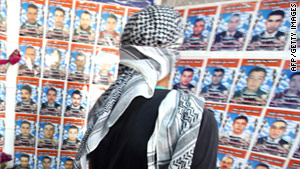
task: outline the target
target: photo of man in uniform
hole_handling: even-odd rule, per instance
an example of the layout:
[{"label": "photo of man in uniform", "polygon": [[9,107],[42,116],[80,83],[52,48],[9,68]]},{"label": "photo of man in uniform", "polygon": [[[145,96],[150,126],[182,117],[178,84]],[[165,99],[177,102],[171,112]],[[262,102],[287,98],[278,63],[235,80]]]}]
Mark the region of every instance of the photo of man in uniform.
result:
[{"label": "photo of man in uniform", "polygon": [[78,127],[77,127],[73,125],[68,128],[68,133],[67,131],[68,138],[64,140],[63,141],[62,149],[65,150],[67,149],[74,150],[78,149],[80,144],[80,140],[77,138],[79,133],[79,131]]},{"label": "photo of man in uniform", "polygon": [[206,100],[217,101],[226,101],[227,97],[228,94],[227,89],[222,83],[223,77],[224,79],[225,70],[222,68],[215,68],[211,77],[211,83],[203,87],[201,92],[201,96],[203,96]]},{"label": "photo of man in uniform", "polygon": [[263,105],[266,103],[267,97],[267,93],[264,91],[260,89],[260,87],[263,83],[265,80],[266,75],[267,73],[265,69],[261,67],[254,67],[249,71],[248,76],[246,80],[247,82],[247,86],[244,88],[235,92],[233,98],[232,102],[239,103],[247,104],[252,105]]},{"label": "photo of man in uniform", "polygon": [[281,92],[276,94],[273,99],[273,100],[270,105],[273,107],[282,107],[294,109],[299,109],[300,101],[300,90],[299,92],[300,86],[300,72],[295,72],[290,75],[289,82],[289,88]]},{"label": "photo of man in uniform", "polygon": [[74,62],[76,66],[76,71],[70,73],[69,77],[68,78],[69,82],[70,81],[87,82],[89,77],[87,76],[90,76],[84,73],[84,69],[86,62],[86,55],[82,52],[78,52],[77,54]]},{"label": "photo of man in uniform", "polygon": [[272,50],[277,48],[281,50],[281,47],[283,50],[284,44],[283,42],[285,41],[286,37],[285,33],[281,31],[279,31],[279,28],[282,24],[284,19],[285,13],[283,10],[274,10],[276,11],[272,11],[268,16],[266,22],[265,20],[265,25],[266,29],[263,32],[256,35],[252,37],[251,42],[251,44],[255,44],[255,49],[267,49]]},{"label": "photo of man in uniform", "polygon": [[287,126],[287,122],[283,120],[277,120],[272,123],[269,131],[269,135],[267,136],[262,137],[258,138],[258,139],[255,146],[254,146],[253,150],[261,152],[266,152],[264,151],[271,153],[275,155],[280,154],[286,156],[289,150],[289,146],[290,147],[288,142],[282,138],[283,135],[286,131]]},{"label": "photo of man in uniform", "polygon": [[48,101],[44,103],[42,103],[41,110],[41,114],[44,114],[58,116],[60,115],[61,108],[61,105],[55,102],[57,97],[57,90],[54,88],[52,87],[47,90],[47,99]]},{"label": "photo of man in uniform", "polygon": [[248,122],[248,118],[246,116],[242,115],[235,118],[232,124],[232,131],[224,132],[226,133],[221,133],[220,140],[220,144],[229,145],[231,145],[235,147],[246,149],[248,148],[250,140],[250,136],[248,134],[244,133],[244,131],[247,127]]},{"label": "photo of man in uniform", "polygon": [[117,16],[112,13],[108,15],[106,21],[106,30],[100,31],[99,36],[98,44],[103,45],[115,45],[119,44],[120,40],[120,34],[114,30],[117,28],[117,23],[118,19]]},{"label": "photo of man in uniform", "polygon": [[22,24],[20,28],[20,35],[27,36],[37,37],[41,37],[43,33],[43,30],[41,25],[37,22],[38,14],[38,7],[34,4],[29,4],[27,7],[26,18],[27,16],[27,21]]},{"label": "photo of man in uniform", "polygon": [[186,69],[182,70],[180,77],[180,82],[175,84],[174,86],[173,84],[173,89],[180,90],[185,90],[190,91],[195,93],[195,86],[189,83],[193,80],[194,72],[195,71],[191,68],[184,68]]},{"label": "photo of man in uniform", "polygon": [[[229,20],[227,30],[222,32],[218,33],[215,38],[214,44],[218,44],[219,46],[219,43],[222,48],[230,48],[228,49],[238,48],[238,49],[242,47],[243,46],[238,46],[236,45],[241,45],[242,42],[244,42],[244,34],[240,31],[237,30],[240,24],[240,20],[241,20],[240,14],[233,14]],[[228,45],[226,46],[221,46],[223,45]]]},{"label": "photo of man in uniform", "polygon": [[80,23],[79,27],[74,30],[73,37],[73,41],[76,42],[93,43],[95,36],[95,30],[92,28],[91,23],[91,13],[87,11],[83,11],[80,16]]},{"label": "photo of man in uniform", "polygon": [[233,165],[234,161],[234,159],[233,158],[228,156],[224,156],[219,163],[219,166],[221,166],[216,169],[231,169]]},{"label": "photo of man in uniform", "polygon": [[57,143],[55,139],[54,140],[53,136],[55,132],[55,126],[51,123],[47,123],[44,127],[43,131],[44,135],[44,138],[39,141],[38,147],[41,148],[57,148]]},{"label": "photo of man in uniform", "polygon": [[19,66],[19,69],[18,76],[25,76],[36,77],[40,74],[40,70],[39,66],[34,64],[34,62],[36,58],[36,52],[34,47],[30,46],[29,46],[27,47],[26,47],[24,55],[25,63],[25,64]]},{"label": "photo of man in uniform", "polygon": [[20,159],[19,157],[20,163],[20,164],[15,166],[14,169],[31,169],[30,164],[29,166],[30,156],[27,154],[21,154]]},{"label": "photo of man in uniform", "polygon": [[43,169],[50,169],[52,160],[50,157],[46,156],[44,158],[43,156],[42,163]]},{"label": "photo of man in uniform", "polygon": [[74,160],[70,158],[69,158],[65,160],[64,164],[64,168],[67,169],[72,169],[73,168],[73,164]]},{"label": "photo of man in uniform", "polygon": [[80,105],[82,100],[82,96],[80,91],[79,90],[75,90],[72,94],[71,98],[72,104],[67,106],[66,108],[65,115],[67,117],[84,117],[85,108],[84,107]]},{"label": "photo of man in uniform", "polygon": [[32,94],[32,90],[31,86],[27,85],[23,85],[21,89],[21,97],[22,101],[17,103],[16,106],[16,112],[22,112],[31,113],[35,113],[37,107],[35,102],[31,99]]},{"label": "photo of man in uniform", "polygon": [[20,127],[20,131],[21,133],[15,137],[15,146],[34,146],[35,142],[35,138],[34,136],[30,134],[31,130],[31,123],[27,121],[22,121]]},{"label": "photo of man in uniform", "polygon": [[47,37],[51,39],[68,40],[69,36],[69,30],[65,28],[64,24],[65,16],[65,11],[60,7],[56,7],[54,11],[54,17],[53,15],[54,22],[54,26],[52,28],[48,29],[47,36]]},{"label": "photo of man in uniform", "polygon": [[185,38],[183,44],[186,50],[199,50],[204,47],[206,48],[206,46],[202,46],[203,42],[206,42],[203,44],[207,45],[207,37],[205,37],[202,33],[205,29],[205,23],[204,19],[200,18],[198,18],[194,23],[193,28],[193,32],[191,36]]}]

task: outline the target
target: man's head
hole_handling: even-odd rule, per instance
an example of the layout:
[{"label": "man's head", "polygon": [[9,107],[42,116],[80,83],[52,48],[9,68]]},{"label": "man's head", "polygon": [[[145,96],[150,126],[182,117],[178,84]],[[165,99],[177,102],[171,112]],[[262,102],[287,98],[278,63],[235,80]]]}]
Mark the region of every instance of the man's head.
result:
[{"label": "man's head", "polygon": [[76,141],[78,134],[78,129],[79,131],[78,127],[74,126],[70,126],[68,130],[68,140],[71,141],[76,142]]},{"label": "man's head", "polygon": [[44,158],[43,156],[42,163],[43,169],[49,169],[50,168],[52,159],[50,157],[46,156]]},{"label": "man's head", "polygon": [[31,96],[32,92],[31,94],[32,90],[31,87],[28,85],[24,85],[23,87],[22,85],[21,92],[21,98],[23,102],[25,102],[29,103],[31,100]]},{"label": "man's head", "polygon": [[252,69],[251,69],[248,74],[247,81],[247,90],[251,92],[256,92],[264,81],[265,79],[265,77],[267,73],[265,69],[261,67],[256,67]]},{"label": "man's head", "polygon": [[219,165],[220,163],[220,169],[229,169],[233,166],[234,160],[233,158],[228,156],[224,156],[220,162]]},{"label": "man's head", "polygon": [[88,29],[91,23],[91,14],[87,11],[85,11],[81,13],[80,22],[80,24],[81,28],[85,30]]},{"label": "man's head", "polygon": [[38,16],[38,8],[37,6],[33,4],[29,4],[27,8],[27,14],[26,12],[27,20],[29,23],[29,24],[33,24],[32,25],[36,23],[36,20]]},{"label": "man's head", "polygon": [[82,98],[81,92],[79,90],[75,90],[72,94],[72,105],[76,107],[80,106],[80,105]]},{"label": "man's head", "polygon": [[22,121],[21,124],[20,128],[21,136],[24,137],[29,137],[31,129],[31,123],[27,121]]},{"label": "man's head", "polygon": [[193,32],[193,34],[197,36],[201,35],[201,34],[205,28],[205,21],[201,18],[197,19],[194,23]]},{"label": "man's head", "polygon": [[49,123],[47,123],[44,127],[43,132],[45,136],[46,139],[52,139],[53,136],[55,132],[55,126],[53,124]]},{"label": "man's head", "polygon": [[47,92],[47,96],[48,104],[53,105],[55,102],[57,96],[57,92],[56,89],[51,87],[52,88],[49,88]]},{"label": "man's head", "polygon": [[259,163],[261,164],[256,165],[255,169],[269,169],[269,166],[263,163]]},{"label": "man's head", "polygon": [[300,84],[300,72],[296,72],[292,74],[291,73],[289,84],[289,89],[296,94],[297,94],[298,90],[299,92]]},{"label": "man's head", "polygon": [[241,135],[244,130],[247,126],[248,120],[246,116],[241,115],[241,116],[236,117],[234,120],[233,125],[232,123],[233,127],[233,131],[232,132],[236,135]]},{"label": "man's head", "polygon": [[192,81],[194,72],[192,68],[187,68],[183,70],[180,77],[180,86],[185,86],[187,87],[190,83]]},{"label": "man's head", "polygon": [[231,32],[235,32],[237,28],[240,24],[240,15],[238,14],[233,14],[228,23],[228,30],[226,31]]},{"label": "man's head", "polygon": [[51,68],[58,68],[59,64],[61,60],[61,52],[59,50],[55,49],[51,52],[51,55],[47,60],[51,66]]},{"label": "man's head", "polygon": [[29,58],[33,66],[33,63],[36,57],[36,55],[34,47],[30,46],[28,46],[25,50],[25,55],[24,53],[25,57],[25,60],[29,60]]},{"label": "man's head", "polygon": [[22,154],[20,157],[20,166],[24,168],[29,167],[29,160],[30,158],[28,154]]},{"label": "man's head", "polygon": [[63,29],[64,25],[63,25],[65,14],[65,12],[62,8],[58,7],[54,10],[54,18],[55,24],[55,28],[62,29]]},{"label": "man's head", "polygon": [[73,159],[69,158],[65,160],[64,167],[66,169],[72,169],[73,165]]},{"label": "man's head", "polygon": [[287,127],[287,123],[283,120],[276,120],[276,121],[272,123],[270,130],[269,135],[272,139],[276,139],[281,138],[281,137],[285,132]]},{"label": "man's head", "polygon": [[214,85],[220,85],[221,82],[224,76],[224,69],[220,68],[216,68],[213,72],[212,79],[211,78],[212,82],[210,82]]},{"label": "man's head", "polygon": [[76,55],[75,63],[77,68],[77,71],[83,72],[86,61],[86,55],[85,57],[84,53],[80,52]]},{"label": "man's head", "polygon": [[274,33],[274,32],[278,31],[279,26],[283,23],[283,20],[285,15],[284,11],[280,10],[275,10],[277,11],[273,11],[269,14],[265,23],[266,27],[266,31],[270,34]]},{"label": "man's head", "polygon": [[108,15],[106,22],[106,27],[107,31],[112,32],[114,32],[115,28],[116,30],[117,24],[117,17],[113,14],[109,14],[111,15]]}]

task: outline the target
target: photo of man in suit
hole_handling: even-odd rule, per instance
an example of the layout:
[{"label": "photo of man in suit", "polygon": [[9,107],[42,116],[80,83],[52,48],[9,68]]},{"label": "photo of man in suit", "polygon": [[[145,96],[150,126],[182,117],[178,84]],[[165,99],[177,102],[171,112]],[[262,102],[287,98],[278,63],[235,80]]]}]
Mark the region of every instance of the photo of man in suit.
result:
[{"label": "photo of man in suit", "polygon": [[269,135],[267,136],[262,137],[258,138],[258,139],[255,146],[254,146],[253,150],[261,152],[267,152],[276,155],[280,154],[284,156],[286,156],[290,147],[288,141],[284,140],[282,137],[286,131],[287,126],[287,122],[283,120],[277,120],[272,123],[270,128],[269,131]]},{"label": "photo of man in suit", "polygon": [[284,42],[286,38],[286,34],[284,32],[280,31],[279,32],[279,28],[283,23],[283,21],[285,16],[285,12],[282,10],[275,10],[268,14],[266,21],[265,22],[265,31],[253,36],[251,40],[250,45],[255,45],[255,49],[258,50],[262,49],[269,50],[282,50],[284,46]]},{"label": "photo of man in suit", "polygon": [[67,117],[84,117],[85,109],[81,104],[82,98],[81,92],[79,90],[75,90],[72,94],[71,98],[72,104],[67,106],[66,108],[65,115]]}]

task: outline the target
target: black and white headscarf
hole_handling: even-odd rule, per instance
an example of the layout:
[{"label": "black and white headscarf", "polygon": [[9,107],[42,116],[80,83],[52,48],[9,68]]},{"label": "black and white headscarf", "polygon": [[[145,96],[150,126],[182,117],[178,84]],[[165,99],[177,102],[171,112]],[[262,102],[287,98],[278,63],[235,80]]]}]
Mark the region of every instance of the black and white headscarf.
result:
[{"label": "black and white headscarf", "polygon": [[[117,79],[103,95],[98,100],[90,112],[88,118],[88,127],[75,159],[74,169],[86,169],[87,155],[94,150],[109,131],[109,128],[114,125],[119,118],[125,111],[133,99],[139,96],[150,98],[153,96],[156,84],[160,80],[170,73],[171,69],[174,65],[177,58],[176,54],[170,49],[161,47],[169,46],[175,42],[180,35],[182,30],[182,22],[177,12],[170,8],[162,6],[151,6],[144,9],[132,16],[125,27],[121,42],[122,46],[120,49],[120,65]],[[192,156],[195,145],[198,132],[200,125],[202,109],[204,102],[193,95],[188,95],[184,93],[175,91],[171,91],[161,104],[158,117],[154,131],[147,145],[148,168],[154,169],[165,168],[167,165],[170,168],[189,168],[192,160]]]}]

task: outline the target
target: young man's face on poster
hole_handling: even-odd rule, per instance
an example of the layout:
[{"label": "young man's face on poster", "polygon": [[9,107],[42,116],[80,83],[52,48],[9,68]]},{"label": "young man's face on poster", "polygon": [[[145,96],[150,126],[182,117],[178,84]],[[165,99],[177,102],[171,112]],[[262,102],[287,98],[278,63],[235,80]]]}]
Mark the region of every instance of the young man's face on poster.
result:
[{"label": "young man's face on poster", "polygon": [[91,22],[91,15],[86,13],[82,13],[81,16],[80,20],[80,24],[83,29],[86,29],[90,26]]},{"label": "young man's face on poster", "polygon": [[233,123],[233,133],[238,135],[242,134],[244,130],[247,126],[247,121],[244,119],[236,119]]},{"label": "young man's face on poster", "polygon": [[202,32],[205,28],[205,22],[201,20],[196,22],[195,23],[193,29],[193,34],[198,35],[202,33]]},{"label": "young man's face on poster", "polygon": [[265,79],[265,72],[261,71],[255,71],[251,72],[247,78],[247,90],[252,92],[256,92],[264,81]]},{"label": "young man's face on poster", "polygon": [[281,136],[285,133],[286,129],[286,127],[287,127],[285,123],[283,122],[277,121],[279,122],[274,122],[271,127],[270,129],[270,133],[269,134],[271,138],[276,139],[281,138]]},{"label": "young man's face on poster", "polygon": [[219,85],[221,82],[223,78],[224,73],[220,71],[214,71],[212,77],[212,84],[215,85]]},{"label": "young man's face on poster", "polygon": [[30,102],[31,98],[31,94],[28,90],[24,89],[22,89],[21,92],[21,98],[23,102]]},{"label": "young man's face on poster", "polygon": [[31,63],[33,63],[35,59],[36,56],[35,49],[31,47],[27,47],[29,48],[26,48],[25,52],[24,56],[25,54],[25,60],[29,60],[30,58]]},{"label": "young man's face on poster", "polygon": [[77,107],[80,106],[81,100],[81,96],[78,94],[74,94],[72,97],[72,102],[73,106]]},{"label": "young man's face on poster", "polygon": [[24,168],[28,167],[29,165],[29,158],[25,157],[21,157],[20,160],[20,166]]},{"label": "young man's face on poster", "polygon": [[20,132],[21,130],[21,135],[24,137],[29,137],[31,129],[29,124],[25,123],[23,123],[22,125],[21,123]]},{"label": "young man's face on poster", "polygon": [[193,77],[193,72],[189,71],[183,71],[180,77],[180,85],[183,86],[188,86],[191,81],[192,81]]},{"label": "young man's face on poster", "polygon": [[77,66],[77,71],[83,72],[85,63],[85,56],[84,55],[79,53],[79,55],[78,53],[75,60],[76,68]]},{"label": "young man's face on poster", "polygon": [[34,8],[30,7],[27,9],[27,18],[29,23],[31,24],[35,24],[36,21],[38,16],[38,10]]},{"label": "young man's face on poster", "polygon": [[116,28],[117,27],[117,23],[116,19],[112,18],[107,18],[106,23],[106,27],[109,32],[113,32]]},{"label": "young man's face on poster", "polygon": [[56,91],[53,90],[49,90],[47,94],[48,103],[51,105],[53,105],[55,102],[57,96],[56,95]]},{"label": "young man's face on poster", "polygon": [[54,15],[55,27],[61,29],[65,26],[63,24],[64,20],[64,12],[60,10],[55,10]]},{"label": "young man's face on poster", "polygon": [[240,17],[238,16],[234,16],[232,17],[231,17],[228,23],[228,32],[235,32],[237,28],[240,24]]},{"label": "young man's face on poster", "polygon": [[75,142],[77,138],[78,134],[78,129],[74,128],[70,128],[68,131],[68,140]]},{"label": "young man's face on poster", "polygon": [[52,139],[53,136],[55,131],[54,132],[54,127],[52,125],[48,124],[44,126],[44,130],[43,131],[46,139]]},{"label": "young man's face on poster", "polygon": [[291,90],[295,92],[296,95],[299,90],[300,86],[300,75],[296,75],[291,78],[289,83],[290,87],[289,86],[290,90]]},{"label": "young man's face on poster", "polygon": [[51,159],[47,158],[43,158],[42,163],[43,169],[49,169],[51,165]]},{"label": "young man's face on poster", "polygon": [[283,17],[280,15],[272,15],[270,16],[269,16],[265,24],[266,24],[266,31],[270,34],[274,33],[274,32],[278,31],[279,26],[283,23]]}]

